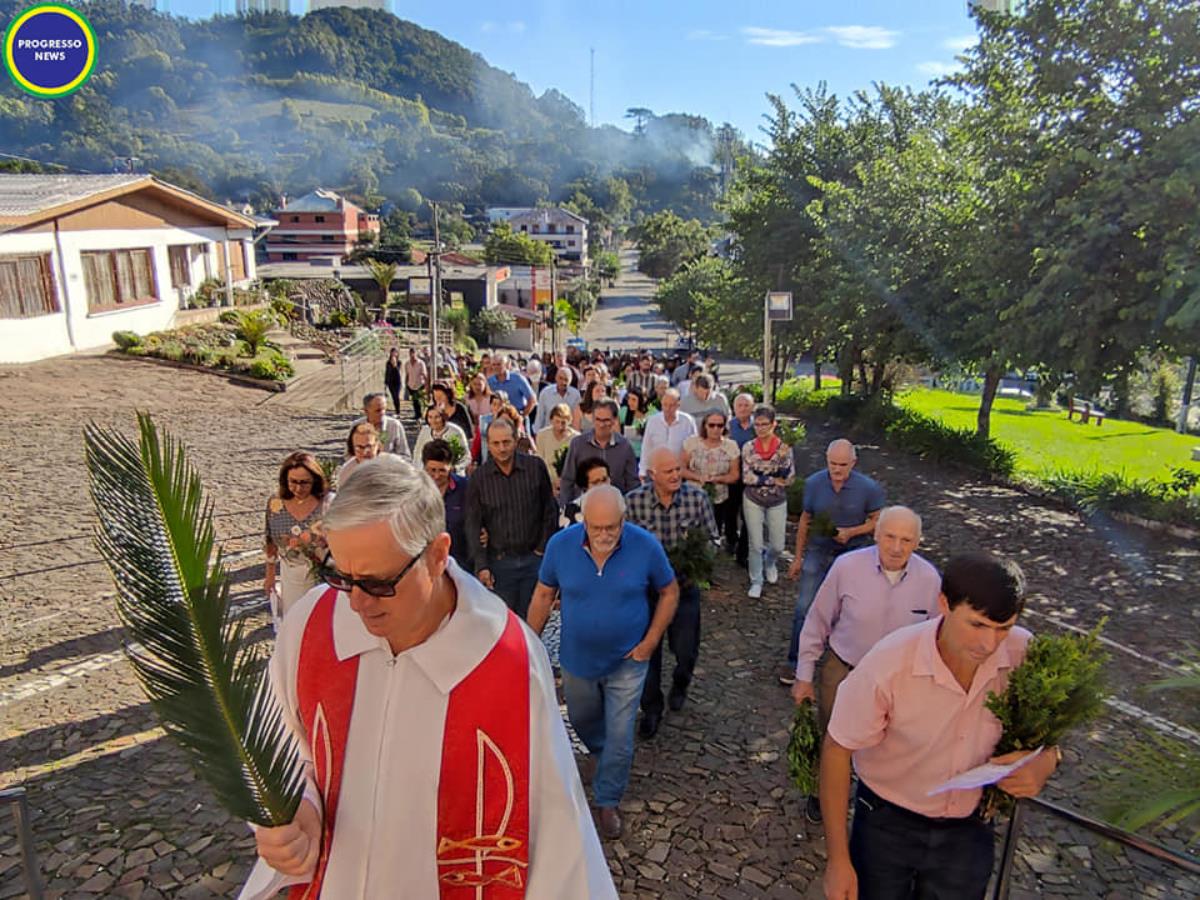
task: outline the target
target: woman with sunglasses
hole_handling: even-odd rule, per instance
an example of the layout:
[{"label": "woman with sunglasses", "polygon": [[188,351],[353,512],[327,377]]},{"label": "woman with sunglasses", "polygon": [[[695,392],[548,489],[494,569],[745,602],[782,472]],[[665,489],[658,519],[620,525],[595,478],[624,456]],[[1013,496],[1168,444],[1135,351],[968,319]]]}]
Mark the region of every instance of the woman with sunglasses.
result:
[{"label": "woman with sunglasses", "polygon": [[[682,456],[684,464],[683,477],[708,491],[719,526],[727,535],[729,516],[736,518],[740,510],[733,507],[730,497],[730,485],[740,481],[740,452],[736,443],[726,435],[727,416],[720,412],[711,411],[700,420],[700,433],[684,439]],[[737,548],[733,546],[728,548],[731,553]]]},{"label": "woman with sunglasses", "polygon": [[777,560],[784,547],[787,513],[787,487],[795,480],[795,468],[792,448],[783,442],[776,433],[776,416],[774,408],[762,403],[753,410],[753,424],[755,437],[743,446],[741,455],[742,477],[744,486],[743,513],[749,540],[748,566],[750,575],[749,598],[758,599],[762,594],[764,577],[768,584],[778,583]]},{"label": "woman with sunglasses", "polygon": [[327,497],[326,482],[321,466],[310,453],[295,452],[286,457],[278,471],[278,489],[268,501],[266,513],[264,547],[267,559],[264,586],[273,616],[277,624],[293,604],[317,583],[313,569],[325,557],[325,545],[321,527],[321,521]]}]

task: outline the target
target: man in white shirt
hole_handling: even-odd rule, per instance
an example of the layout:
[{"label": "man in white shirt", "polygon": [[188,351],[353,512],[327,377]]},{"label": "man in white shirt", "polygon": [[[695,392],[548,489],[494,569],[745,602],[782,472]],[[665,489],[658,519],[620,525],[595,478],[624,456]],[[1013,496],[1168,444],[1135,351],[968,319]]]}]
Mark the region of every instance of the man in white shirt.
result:
[{"label": "man in white shirt", "polygon": [[498,599],[451,561],[440,495],[433,482],[405,460],[389,455],[364,464],[338,494],[324,519],[331,555],[323,583],[298,602],[281,629],[269,672],[285,721],[298,742],[306,776],[305,796],[291,824],[255,831],[260,860],[241,896],[265,899],[287,884],[309,884],[313,899],[425,900],[452,886],[512,888],[531,900],[617,897],[580,782],[555,695],[554,678],[542,643]]},{"label": "man in white shirt", "polygon": [[410,450],[405,431],[399,419],[387,414],[386,395],[381,392],[366,394],[363,399],[364,416],[355,420],[354,427],[367,421],[374,426],[378,434],[379,451],[410,457]]},{"label": "man in white shirt", "polygon": [[573,413],[581,401],[581,396],[578,390],[571,385],[571,371],[566,365],[558,368],[555,374],[555,383],[547,386],[541,390],[538,400],[534,429],[538,431],[550,425],[550,417],[554,407],[560,403],[564,403],[568,405]]},{"label": "man in white shirt", "polygon": [[651,416],[647,420],[638,471],[639,477],[646,479],[650,461],[655,450],[661,447],[667,447],[678,456],[682,451],[683,443],[686,438],[697,433],[695,421],[691,416],[680,411],[680,393],[674,387],[664,392],[661,398],[662,411]]}]

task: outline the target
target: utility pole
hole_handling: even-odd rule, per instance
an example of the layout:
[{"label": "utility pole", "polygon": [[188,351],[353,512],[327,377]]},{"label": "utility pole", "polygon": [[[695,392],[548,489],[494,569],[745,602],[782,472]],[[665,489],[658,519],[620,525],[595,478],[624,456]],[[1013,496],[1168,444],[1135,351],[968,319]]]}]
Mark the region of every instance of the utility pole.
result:
[{"label": "utility pole", "polygon": [[438,319],[441,295],[441,252],[439,210],[436,203],[431,203],[434,215],[434,222],[433,283],[431,293],[430,331],[431,349],[431,370],[432,380],[437,380],[438,357]]},{"label": "utility pole", "polygon": [[557,297],[556,257],[551,261],[550,274],[550,304],[549,308],[551,325],[551,353],[556,352],[559,346],[558,335],[558,316],[556,307]]}]

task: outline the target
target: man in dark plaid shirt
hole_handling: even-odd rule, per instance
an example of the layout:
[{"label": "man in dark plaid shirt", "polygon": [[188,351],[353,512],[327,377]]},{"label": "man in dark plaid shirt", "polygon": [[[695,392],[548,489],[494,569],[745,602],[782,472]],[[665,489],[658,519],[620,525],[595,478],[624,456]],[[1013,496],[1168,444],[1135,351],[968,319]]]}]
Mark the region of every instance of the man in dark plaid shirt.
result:
[{"label": "man in dark plaid shirt", "polygon": [[[703,529],[714,543],[719,540],[719,530],[708,494],[701,488],[683,482],[681,459],[667,447],[655,450],[647,468],[652,480],[627,494],[627,520],[653,533],[668,551],[694,529]],[[678,607],[666,634],[677,661],[667,702],[674,712],[683,707],[698,655],[700,639],[700,591],[695,582],[681,580]],[[664,701],[661,683],[662,649],[661,641],[651,658],[641,700],[642,716],[639,732],[643,738],[654,737],[662,718]]]},{"label": "man in dark plaid shirt", "polygon": [[645,353],[640,356],[637,369],[628,376],[626,388],[637,388],[642,394],[644,399],[647,404],[655,399],[655,383],[656,375],[653,371],[653,359],[649,353]]}]

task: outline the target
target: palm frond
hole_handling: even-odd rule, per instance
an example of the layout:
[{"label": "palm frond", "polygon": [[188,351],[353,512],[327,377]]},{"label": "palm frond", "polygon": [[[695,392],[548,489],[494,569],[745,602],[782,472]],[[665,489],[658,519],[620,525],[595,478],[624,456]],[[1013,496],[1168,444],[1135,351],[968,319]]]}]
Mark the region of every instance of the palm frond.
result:
[{"label": "palm frond", "polygon": [[233,815],[264,825],[284,824],[292,820],[303,789],[296,747],[282,721],[282,712],[265,682],[265,655],[247,642],[244,627],[232,614],[227,573],[215,542],[211,500],[205,498],[199,475],[179,442],[157,429],[148,414],[138,414],[140,442],[90,423],[84,431],[91,494],[99,521],[95,540],[115,582],[118,614],[133,642],[126,646],[127,655],[164,729],[183,746],[196,773],[211,786],[220,803]]}]

